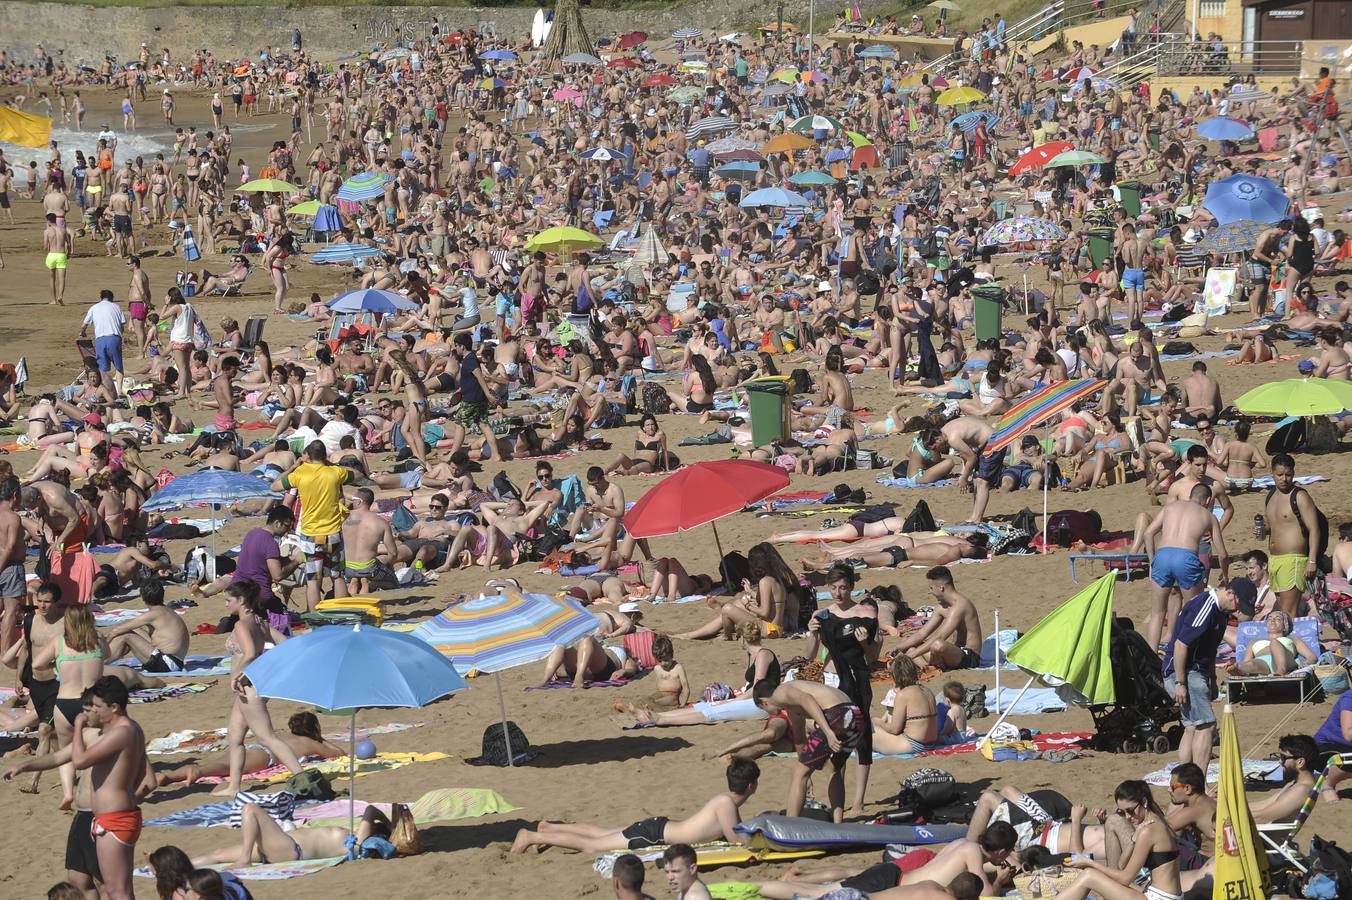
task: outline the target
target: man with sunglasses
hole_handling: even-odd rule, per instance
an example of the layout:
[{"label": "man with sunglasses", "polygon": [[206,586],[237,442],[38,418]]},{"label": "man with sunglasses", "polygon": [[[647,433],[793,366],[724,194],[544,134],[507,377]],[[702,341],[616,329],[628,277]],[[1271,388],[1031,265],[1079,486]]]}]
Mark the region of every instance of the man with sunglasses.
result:
[{"label": "man with sunglasses", "polygon": [[406,530],[396,533],[401,542],[398,562],[411,564],[418,569],[436,569],[445,564],[449,542],[460,531],[459,520],[446,517],[451,499],[444,493],[437,493],[429,499],[427,517]]},{"label": "man with sunglasses", "polygon": [[1185,763],[1177,766],[1170,774],[1167,822],[1177,835],[1180,849],[1180,869],[1193,870],[1199,868],[1214,855],[1216,800],[1207,794],[1205,773],[1197,763]]},{"label": "man with sunglasses", "polygon": [[1268,798],[1250,804],[1255,821],[1261,824],[1291,822],[1302,807],[1315,783],[1318,772],[1323,768],[1321,763],[1322,755],[1313,737],[1302,734],[1289,734],[1280,739],[1278,747],[1278,757],[1284,782],[1282,787]]}]

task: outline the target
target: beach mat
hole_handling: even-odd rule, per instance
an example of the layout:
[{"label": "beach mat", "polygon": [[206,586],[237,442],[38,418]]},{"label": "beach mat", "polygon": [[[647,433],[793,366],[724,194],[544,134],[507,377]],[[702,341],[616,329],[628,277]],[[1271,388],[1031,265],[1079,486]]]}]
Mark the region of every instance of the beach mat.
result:
[{"label": "beach mat", "polygon": [[[227,869],[221,866],[209,866],[219,871],[228,871],[241,880],[282,880],[314,874],[325,869],[333,867],[347,861],[345,856],[324,859],[292,861],[252,865],[248,867]],[[154,872],[148,865],[135,869],[134,874],[139,877],[154,878]]]},{"label": "beach mat", "polygon": [[[190,655],[184,659],[185,670],[180,672],[164,673],[145,673],[161,677],[167,674],[176,677],[214,677],[227,675],[231,674],[231,665],[226,661],[226,657],[206,655]],[[128,657],[110,664],[123,666],[144,672],[142,665],[133,657]]]},{"label": "beach mat", "polygon": [[[1254,759],[1246,758],[1241,761],[1245,778],[1265,781],[1279,784],[1283,781],[1281,761],[1273,759]],[[1170,773],[1179,763],[1173,762],[1144,776],[1143,780],[1152,786],[1165,787],[1170,783]],[[1208,766],[1206,778],[1208,784],[1219,783],[1219,761],[1214,761]]]},{"label": "beach mat", "polygon": [[[380,753],[374,758],[356,761],[355,776],[360,777],[374,773],[396,769],[415,763],[449,758],[448,754],[437,752],[424,753]],[[346,778],[350,769],[347,756],[306,765],[306,769],[316,769],[332,779]],[[245,779],[255,783],[279,783],[288,780],[292,773],[284,766],[275,766],[244,775]],[[224,776],[203,776],[198,782],[214,784],[224,783],[229,779]]]},{"label": "beach mat", "polygon": [[[150,740],[146,751],[150,755],[164,755],[191,752],[208,752],[224,749],[227,745],[226,739],[227,731],[223,728],[204,731],[188,729]],[[421,727],[426,723],[415,722],[411,723],[388,723],[380,725],[360,727],[356,728],[356,739],[360,740],[385,734]],[[331,741],[348,741],[350,733],[346,728],[324,736]]]},{"label": "beach mat", "polygon": [[186,684],[172,684],[157,688],[149,688],[130,692],[130,703],[147,703],[161,701],[203,692],[207,690],[212,685],[184,683]]},{"label": "beach mat", "polygon": [[[795,860],[823,856],[826,851],[814,847],[795,850],[756,850],[743,846],[736,846],[723,842],[696,846],[697,866],[705,869],[728,865]],[[595,871],[604,877],[611,878],[614,863],[619,857],[632,853],[647,865],[660,860],[666,848],[659,846],[635,851],[614,851],[598,855],[593,864]]]},{"label": "beach mat", "polygon": [[966,824],[898,825],[877,825],[869,823],[832,823],[810,818],[775,815],[762,815],[740,822],[735,829],[739,834],[746,835],[749,849],[783,850],[820,849],[897,844],[912,846],[947,843],[966,837]]},{"label": "beach mat", "polygon": [[[438,822],[477,818],[513,812],[519,809],[495,790],[474,788],[439,788],[427,792],[408,806],[416,824],[423,825]],[[317,825],[346,825],[349,815],[347,798],[342,798],[313,806],[297,809],[293,818],[298,824]],[[369,804],[358,801],[356,814],[359,818],[367,805],[373,805],[387,815],[391,814],[391,803],[379,803]]]}]

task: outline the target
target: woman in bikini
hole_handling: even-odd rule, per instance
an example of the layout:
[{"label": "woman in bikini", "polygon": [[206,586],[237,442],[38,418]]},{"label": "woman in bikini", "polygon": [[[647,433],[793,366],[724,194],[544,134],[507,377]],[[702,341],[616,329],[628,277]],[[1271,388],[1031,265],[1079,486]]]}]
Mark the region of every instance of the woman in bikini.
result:
[{"label": "woman in bikini", "polygon": [[630,475],[668,471],[672,468],[670,455],[667,448],[667,437],[660,427],[655,416],[646,412],[640,420],[640,434],[635,440],[634,454],[632,458],[621,452],[605,471],[607,475],[613,474]]},{"label": "woman in bikini", "polygon": [[1342,380],[1352,380],[1352,359],[1343,347],[1343,334],[1340,328],[1328,327],[1317,330],[1316,335],[1321,350],[1315,360],[1314,377]]},{"label": "woman in bikini", "polygon": [[[299,712],[292,715],[287,723],[288,733],[277,738],[287,745],[299,759],[311,758],[330,759],[346,756],[348,751],[342,747],[327,740],[322,735],[317,717],[312,712]],[[190,786],[202,777],[228,777],[230,773],[229,751],[224,751],[205,758],[200,762],[163,770],[155,774],[157,787],[180,783]],[[276,763],[270,749],[260,744],[247,744],[244,758],[244,772],[257,772],[274,767]]]},{"label": "woman in bikini", "polygon": [[913,659],[903,652],[892,659],[889,669],[894,685],[890,712],[882,718],[874,718],[873,749],[884,754],[919,753],[934,747],[939,735],[936,698],[932,691],[920,682],[920,673]]},{"label": "woman in bikini", "polygon": [[[1115,791],[1115,812],[1132,831],[1128,837],[1115,828],[1104,828],[1108,859],[1116,859],[1117,867],[1084,856],[1083,824],[1088,810],[1082,805],[1073,805],[1071,815],[1071,849],[1074,855],[1068,865],[1085,871],[1069,888],[1060,889],[1063,900],[1084,900],[1091,892],[1104,900],[1140,900],[1143,893],[1147,900],[1182,900],[1177,837],[1151,794],[1150,788],[1144,781],[1131,780],[1120,783]],[[1149,886],[1139,890],[1134,883],[1143,868],[1150,871]],[[1095,810],[1099,823],[1107,826],[1108,810]]]},{"label": "woman in bikini", "polygon": [[775,548],[766,541],[752,547],[748,554],[750,579],[743,579],[743,593],[721,601],[718,616],[698,629],[674,635],[677,640],[708,640],[720,635],[730,640],[738,624],[744,621],[760,621],[770,637],[783,637],[797,621],[799,580]]},{"label": "woman in bikini", "polygon": [[273,760],[283,765],[293,774],[301,773],[303,767],[296,753],[275,732],[268,712],[267,699],[260,696],[243,670],[263,653],[267,642],[279,643],[286,638],[269,626],[266,610],[261,605],[257,586],[250,582],[243,581],[232,583],[226,592],[226,612],[238,617],[226,645],[230,655],[232,672],[230,681],[233,697],[227,725],[227,736],[229,763],[229,780],[211,793],[215,796],[234,797],[240,791],[247,748],[244,742],[250,730],[259,743],[270,752]]},{"label": "woman in bikini", "polygon": [[[58,749],[68,746],[72,739],[74,721],[83,711],[80,695],[104,674],[105,650],[98,633],[93,614],[86,605],[71,605],[65,609],[62,633],[44,648],[35,652],[32,665],[36,670],[52,666],[59,682],[53,720],[56,730]],[[75,770],[71,764],[60,766],[59,773],[63,794],[59,809],[70,810],[75,799]]]},{"label": "woman in bikini", "polygon": [[263,264],[268,270],[274,286],[274,312],[284,312],[283,306],[289,286],[285,263],[286,258],[295,253],[294,239],[290,233],[286,233],[272,243],[264,255]]}]

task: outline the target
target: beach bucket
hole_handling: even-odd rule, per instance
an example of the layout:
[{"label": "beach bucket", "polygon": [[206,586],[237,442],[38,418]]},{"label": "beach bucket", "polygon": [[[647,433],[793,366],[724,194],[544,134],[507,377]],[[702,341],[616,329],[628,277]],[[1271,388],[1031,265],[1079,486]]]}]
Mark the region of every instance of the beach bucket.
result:
[{"label": "beach bucket", "polygon": [[1349,682],[1347,669],[1341,665],[1319,665],[1314,668],[1314,673],[1326,695],[1331,696],[1339,695],[1348,690]]}]

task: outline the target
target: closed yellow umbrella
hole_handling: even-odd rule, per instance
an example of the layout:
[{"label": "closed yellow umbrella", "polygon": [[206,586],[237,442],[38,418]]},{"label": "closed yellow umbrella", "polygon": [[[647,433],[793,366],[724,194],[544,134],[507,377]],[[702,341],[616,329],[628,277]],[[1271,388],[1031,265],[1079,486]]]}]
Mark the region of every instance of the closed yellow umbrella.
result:
[{"label": "closed yellow umbrella", "polygon": [[806,136],[794,133],[784,133],[776,136],[760,147],[761,153],[766,155],[776,153],[789,153],[807,149],[815,145],[813,140]]},{"label": "closed yellow umbrella", "polygon": [[941,105],[957,105],[977,102],[985,99],[986,95],[978,89],[966,86],[946,89],[938,95],[937,102]]},{"label": "closed yellow umbrella", "polygon": [[1219,780],[1216,801],[1214,874],[1212,897],[1216,900],[1223,898],[1268,898],[1272,891],[1267,857],[1250,809],[1244,785],[1244,777],[1233,707],[1226,702],[1220,721],[1220,739]]}]

